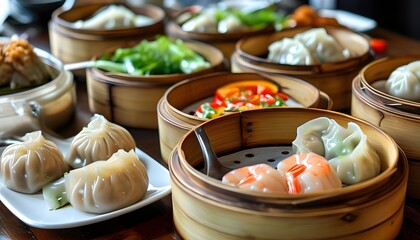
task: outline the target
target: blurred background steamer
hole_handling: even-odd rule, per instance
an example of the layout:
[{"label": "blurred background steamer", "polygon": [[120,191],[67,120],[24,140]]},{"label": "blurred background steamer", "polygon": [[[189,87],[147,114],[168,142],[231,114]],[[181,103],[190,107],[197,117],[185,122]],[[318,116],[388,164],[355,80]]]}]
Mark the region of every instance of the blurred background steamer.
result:
[{"label": "blurred background steamer", "polygon": [[[355,78],[352,85],[352,100],[351,115],[368,121],[382,129],[392,137],[406,154],[409,161],[409,178],[408,183],[407,196],[420,199],[420,191],[418,187],[420,180],[420,139],[418,134],[420,131],[420,104],[418,100],[420,97],[420,74],[417,72],[420,66],[420,56],[410,56],[388,57],[379,59],[365,66]],[[405,99],[399,96],[394,96],[391,92],[400,92],[402,95],[405,90],[411,93],[414,97],[417,96],[417,100],[411,100]],[[385,85],[387,82],[391,83],[391,87],[396,89],[387,89]]]},{"label": "blurred background steamer", "polygon": [[[163,9],[157,6],[149,4],[131,5],[123,1],[99,2],[89,2],[85,3],[78,1],[75,5],[70,8],[59,8],[52,13],[51,19],[48,25],[50,42],[51,52],[65,63],[72,63],[89,60],[115,46],[122,45],[132,41],[138,41],[142,39],[153,39],[156,34],[164,34],[164,23],[166,15]],[[120,6],[126,9],[124,12],[118,11],[109,11],[110,6]],[[74,70],[76,74],[84,75],[86,71]],[[108,20],[108,24],[100,23]],[[141,17],[144,21],[137,21]],[[128,23],[136,21],[134,25]],[[81,21],[87,22],[84,26]],[[132,19],[126,19],[129,15]]]}]

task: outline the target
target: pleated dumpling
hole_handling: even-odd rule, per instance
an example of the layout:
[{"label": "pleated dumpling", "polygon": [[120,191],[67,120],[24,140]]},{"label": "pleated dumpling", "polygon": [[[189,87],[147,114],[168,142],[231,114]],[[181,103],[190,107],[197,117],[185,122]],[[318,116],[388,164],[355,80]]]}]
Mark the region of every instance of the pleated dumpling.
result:
[{"label": "pleated dumpling", "polygon": [[375,149],[370,146],[367,141],[367,137],[356,123],[350,122],[347,128],[341,126],[335,120],[324,117],[320,117],[305,123],[297,128],[297,138],[292,143],[294,153],[306,153],[313,152],[326,158],[331,166],[337,173],[343,184],[355,184],[372,178],[379,174],[381,166],[381,161]]},{"label": "pleated dumpling", "polygon": [[385,87],[388,94],[401,98],[409,100],[414,101],[420,102],[420,60],[414,61],[406,65],[401,66],[394,70],[386,81]]},{"label": "pleated dumpling", "polygon": [[312,65],[317,63],[312,57],[308,49],[300,42],[294,39],[290,38],[284,38],[284,39],[271,43],[268,48],[269,51],[268,58],[270,61],[281,64],[296,65]]},{"label": "pleated dumpling", "polygon": [[40,190],[42,186],[59,178],[70,168],[65,162],[62,153],[55,143],[46,139],[42,136],[41,131],[36,131],[25,134],[23,142],[10,145],[4,150],[1,156],[1,177],[4,184],[7,188],[20,192],[30,194],[35,193]]},{"label": "pleated dumpling", "polygon": [[351,56],[349,49],[345,48],[332,36],[328,34],[324,28],[314,28],[301,33],[295,35],[294,39],[301,42],[302,44],[306,46],[311,53],[314,59],[317,59],[318,63],[329,63],[343,61],[347,59]]},{"label": "pleated dumpling", "polygon": [[88,125],[81,130],[73,139],[70,145],[69,153],[66,159],[67,163],[74,168],[80,168],[98,160],[108,159],[116,152],[120,149],[124,149],[126,152],[136,148],[135,140],[127,130],[121,126],[108,121],[103,115],[95,114]]},{"label": "pleated dumpling", "polygon": [[94,162],[84,167],[72,170],[61,179],[43,187],[43,195],[50,209],[56,209],[68,203],[80,211],[94,213],[105,213],[117,210],[131,205],[143,199],[147,191],[149,183],[146,167],[139,159],[133,149],[128,152],[123,150],[119,150],[108,159]]}]

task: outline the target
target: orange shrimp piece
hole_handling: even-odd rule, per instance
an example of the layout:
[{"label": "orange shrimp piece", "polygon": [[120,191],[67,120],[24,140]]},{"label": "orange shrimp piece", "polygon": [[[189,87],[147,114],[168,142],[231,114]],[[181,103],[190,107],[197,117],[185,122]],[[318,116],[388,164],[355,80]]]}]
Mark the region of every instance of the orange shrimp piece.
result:
[{"label": "orange shrimp piece", "polygon": [[317,192],[329,189],[341,188],[341,181],[335,171],[330,166],[327,160],[323,157],[314,153],[306,153],[304,154],[296,154],[285,159],[278,164],[277,171],[287,179],[288,191],[291,194]]},{"label": "orange shrimp piece", "polygon": [[266,164],[255,164],[257,165],[248,166],[233,170],[226,174],[225,174],[221,181],[225,184],[245,189],[262,192],[287,193],[286,179],[279,174],[275,169],[270,166]]}]

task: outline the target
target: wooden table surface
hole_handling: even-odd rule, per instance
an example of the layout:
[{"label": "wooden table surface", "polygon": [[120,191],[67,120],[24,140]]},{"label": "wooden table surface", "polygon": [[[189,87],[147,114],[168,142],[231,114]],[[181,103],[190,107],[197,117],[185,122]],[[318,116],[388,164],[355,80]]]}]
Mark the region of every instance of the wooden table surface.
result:
[{"label": "wooden table surface", "polygon": [[[120,239],[179,239],[175,230],[172,217],[172,206],[171,195],[170,195],[154,203],[125,215],[109,220],[94,224],[75,228],[52,230],[36,228],[30,226],[24,223],[11,213],[4,205],[0,203],[0,239]],[[375,29],[365,34],[373,37],[387,39],[388,47],[387,55],[392,56],[400,56],[417,54],[420,55],[420,41],[408,38],[383,29]],[[403,228],[402,228],[399,239],[420,239],[420,200],[411,199],[407,198],[405,207]],[[157,130],[138,129],[128,128],[135,139],[139,148],[155,159],[161,164],[166,167],[160,155],[159,139]],[[3,34],[9,36],[13,32],[20,34],[24,32],[28,35],[28,40],[35,46],[48,51],[49,49],[48,32],[45,26],[16,26],[12,28],[8,27]],[[75,119],[69,128],[81,127],[88,122],[92,114],[89,110],[87,102],[87,97],[85,81],[82,77],[78,77],[75,82],[77,87],[77,102]],[[67,133],[63,131],[64,136]]]}]

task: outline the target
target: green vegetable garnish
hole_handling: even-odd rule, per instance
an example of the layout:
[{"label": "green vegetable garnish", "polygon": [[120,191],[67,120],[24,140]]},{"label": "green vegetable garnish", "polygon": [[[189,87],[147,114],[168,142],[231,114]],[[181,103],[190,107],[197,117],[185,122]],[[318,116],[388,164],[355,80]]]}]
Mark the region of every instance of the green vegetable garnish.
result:
[{"label": "green vegetable garnish", "polygon": [[113,72],[124,73],[132,75],[153,75],[160,74],[189,73],[210,67],[210,63],[208,62],[201,56],[186,46],[184,42],[181,39],[173,40],[165,36],[157,36],[155,41],[143,40],[133,47],[129,48],[120,48],[115,51],[114,54],[105,54],[95,61],[94,66],[103,70]]}]

